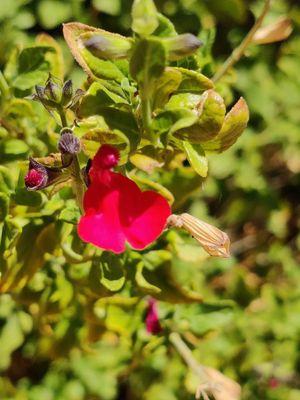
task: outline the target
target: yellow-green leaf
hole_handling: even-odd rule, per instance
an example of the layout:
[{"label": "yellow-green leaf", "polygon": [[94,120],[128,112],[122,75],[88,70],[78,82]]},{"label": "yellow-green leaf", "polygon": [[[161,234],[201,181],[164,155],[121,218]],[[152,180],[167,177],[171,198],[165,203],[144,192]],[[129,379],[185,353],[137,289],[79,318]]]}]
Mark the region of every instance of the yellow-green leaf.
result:
[{"label": "yellow-green leaf", "polygon": [[183,147],[185,151],[188,160],[193,168],[200,176],[205,177],[207,176],[208,170],[208,161],[205,155],[205,153],[201,145],[197,144],[192,144],[188,142],[184,141],[183,143]]}]

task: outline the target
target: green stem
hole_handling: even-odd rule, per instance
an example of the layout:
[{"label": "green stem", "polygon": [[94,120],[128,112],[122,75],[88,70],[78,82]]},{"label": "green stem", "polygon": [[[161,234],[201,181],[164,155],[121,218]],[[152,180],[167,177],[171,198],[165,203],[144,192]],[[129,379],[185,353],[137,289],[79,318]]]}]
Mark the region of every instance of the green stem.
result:
[{"label": "green stem", "polygon": [[[86,186],[84,181],[82,175],[79,162],[78,157],[77,155],[73,155],[73,159],[71,164],[69,168],[71,172],[72,181],[72,185],[73,191],[76,197],[76,200],[82,214],[84,214],[83,201],[84,194],[86,189]],[[64,107],[61,107],[57,109],[57,110],[61,119],[61,121],[62,127],[66,127],[68,126],[65,112],[63,108]]]},{"label": "green stem", "polygon": [[58,111],[61,121],[62,127],[67,127],[68,123],[67,125],[67,121],[64,109],[61,107],[56,111]]},{"label": "green stem", "polygon": [[247,48],[251,43],[254,35],[261,25],[265,17],[269,10],[270,6],[271,0],[266,0],[262,11],[252,28],[244,39],[238,47],[234,49],[232,53],[224,63],[221,67],[219,71],[216,73],[212,79],[214,83],[218,81],[228,72],[228,70],[232,68],[235,63],[237,63],[244,54]]},{"label": "green stem", "polygon": [[8,98],[10,94],[10,90],[5,78],[1,70],[0,73],[0,92],[1,92],[3,97],[6,98]]},{"label": "green stem", "polygon": [[151,128],[152,120],[152,116],[151,103],[149,98],[142,92],[141,95],[141,108],[142,112],[143,126],[146,134],[148,138],[149,138],[153,145],[157,145],[158,143],[158,137],[153,133]]},{"label": "green stem", "polygon": [[76,196],[77,203],[80,209],[81,213],[84,213],[83,204],[83,199],[86,188],[81,172],[79,161],[77,156],[75,154],[74,157],[70,167],[71,168],[72,184],[73,190]]}]

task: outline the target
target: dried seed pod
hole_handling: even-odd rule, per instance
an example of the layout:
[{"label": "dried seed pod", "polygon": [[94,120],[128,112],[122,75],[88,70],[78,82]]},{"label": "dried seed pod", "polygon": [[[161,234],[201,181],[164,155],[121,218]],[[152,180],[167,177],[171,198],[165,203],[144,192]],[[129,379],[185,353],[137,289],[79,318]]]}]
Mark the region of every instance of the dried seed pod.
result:
[{"label": "dried seed pod", "polygon": [[230,256],[230,240],[227,234],[219,229],[186,213],[185,213],[178,216],[173,214],[168,219],[168,226],[173,227],[185,229],[188,232],[194,237],[207,253],[213,256],[226,258]]}]

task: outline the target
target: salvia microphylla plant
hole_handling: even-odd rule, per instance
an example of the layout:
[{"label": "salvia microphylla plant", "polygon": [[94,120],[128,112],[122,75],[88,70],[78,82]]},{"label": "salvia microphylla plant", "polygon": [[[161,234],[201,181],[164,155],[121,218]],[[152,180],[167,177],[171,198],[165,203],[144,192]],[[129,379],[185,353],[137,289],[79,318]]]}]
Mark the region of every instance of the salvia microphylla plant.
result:
[{"label": "salvia microphylla plant", "polygon": [[[170,22],[157,12],[152,1],[135,1],[132,10],[134,37],[128,38],[76,22],[64,24],[64,36],[73,56],[89,77],[86,92],[79,89],[74,93],[71,80],[63,84],[51,75],[44,86],[36,86],[36,93],[29,98],[41,103],[53,116],[59,117],[62,127],[58,144],[60,165],[50,166],[31,158],[29,164],[29,170],[25,178],[27,190],[39,190],[56,184],[60,188],[71,181],[81,214],[78,225],[78,234],[83,241],[108,251],[119,253],[125,252],[127,242],[133,249],[142,250],[154,242],[166,228],[176,227],[184,229],[192,235],[208,253],[214,256],[225,257],[229,256],[229,238],[222,231],[185,213],[181,215],[172,215],[171,207],[174,199],[172,194],[158,183],[150,180],[146,185],[159,190],[140,190],[135,172],[136,168],[151,175],[156,170],[175,171],[186,158],[200,178],[207,177],[208,165],[206,155],[210,152],[223,152],[233,144],[245,129],[248,119],[248,108],[242,97],[227,114],[223,98],[215,91],[213,82],[199,71],[197,50],[203,45],[193,34],[178,35]],[[89,159],[80,163],[82,151]]]}]

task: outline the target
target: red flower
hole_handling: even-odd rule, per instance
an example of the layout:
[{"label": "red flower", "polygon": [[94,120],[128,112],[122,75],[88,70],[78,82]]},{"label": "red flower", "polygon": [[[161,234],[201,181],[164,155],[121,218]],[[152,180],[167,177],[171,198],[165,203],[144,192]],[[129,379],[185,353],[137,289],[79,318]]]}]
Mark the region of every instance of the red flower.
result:
[{"label": "red flower", "polygon": [[24,179],[25,180],[25,184],[29,189],[38,187],[44,184],[45,178],[44,174],[40,171],[35,169],[30,169]]},{"label": "red flower", "polygon": [[78,233],[83,241],[91,243],[100,248],[118,253],[124,252],[126,241],[135,249],[141,250],[157,239],[162,232],[171,213],[170,207],[165,198],[153,191],[141,191],[135,182],[124,176],[110,170],[118,163],[119,154],[116,149],[108,145],[103,145],[98,151],[93,160],[89,174],[91,182],[84,196],[84,207],[85,215],[81,217],[78,227]]},{"label": "red flower", "polygon": [[146,314],[146,320],[145,318],[146,328],[147,332],[151,334],[157,334],[161,332],[162,328],[160,324],[158,315],[157,304],[156,300],[152,298],[150,298],[148,302],[148,306]]},{"label": "red flower", "polygon": [[275,377],[271,377],[268,382],[268,386],[270,389],[274,389],[278,387],[279,385],[280,387],[280,382]]}]

